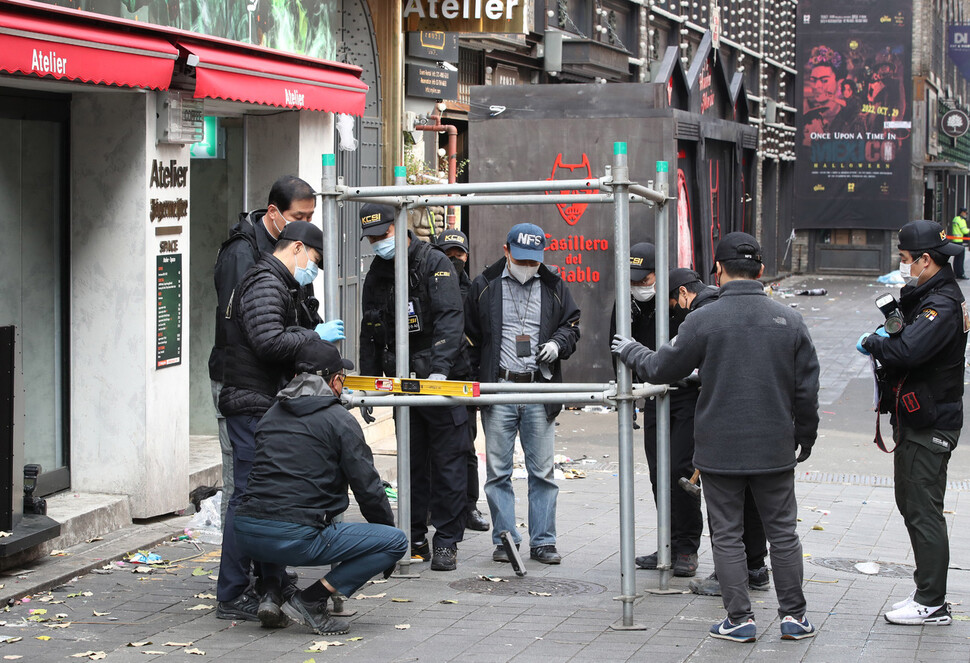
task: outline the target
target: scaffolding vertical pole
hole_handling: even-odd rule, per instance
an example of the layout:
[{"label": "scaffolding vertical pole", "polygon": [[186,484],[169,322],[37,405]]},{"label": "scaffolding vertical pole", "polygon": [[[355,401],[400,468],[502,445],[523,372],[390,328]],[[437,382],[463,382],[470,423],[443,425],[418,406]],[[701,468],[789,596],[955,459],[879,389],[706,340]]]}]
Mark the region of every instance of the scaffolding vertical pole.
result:
[{"label": "scaffolding vertical pole", "polygon": [[[671,500],[669,392],[665,392],[656,398],[657,429],[657,507],[658,567],[660,571],[659,592],[667,592],[672,573],[671,556]],[[668,341],[669,332],[668,263],[669,248],[668,231],[668,205],[660,203],[657,207],[656,220],[656,254],[655,263],[656,285],[655,289],[656,315],[656,341],[657,349]],[[658,160],[655,188],[666,196],[668,189],[668,162]]]},{"label": "scaffolding vertical pole", "polygon": [[[633,417],[632,380],[631,369],[622,362],[617,361],[617,395],[619,474],[621,593],[622,609],[622,621],[612,627],[618,629],[643,629],[633,623],[633,603],[636,598],[635,568],[634,564],[635,548],[633,447]],[[627,147],[626,142],[615,142],[612,171],[614,206],[614,237],[616,333],[630,337],[631,327],[629,200],[628,194],[629,178]]]},{"label": "scaffolding vertical pole", "polygon": [[[409,293],[408,270],[408,206],[404,205],[395,218],[394,300],[395,328],[394,348],[396,360],[395,373],[398,378],[409,378],[408,307]],[[399,407],[395,409],[396,420],[398,485],[397,498],[398,527],[407,535],[408,549],[399,565],[400,574],[409,575],[411,559],[411,487],[410,464],[410,413],[408,407]],[[395,186],[406,186],[406,166],[395,166]]]},{"label": "scaffolding vertical pole", "polygon": [[322,154],[322,192],[323,268],[323,320],[330,321],[340,318],[338,278],[339,248],[341,241],[336,196],[336,161],[334,153]]}]

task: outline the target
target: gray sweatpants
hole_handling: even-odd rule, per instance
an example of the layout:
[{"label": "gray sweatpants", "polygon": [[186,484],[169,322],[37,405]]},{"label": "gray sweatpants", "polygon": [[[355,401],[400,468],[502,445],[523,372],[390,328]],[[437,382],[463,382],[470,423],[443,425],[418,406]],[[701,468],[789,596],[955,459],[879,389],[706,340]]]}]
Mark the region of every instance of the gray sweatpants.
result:
[{"label": "gray sweatpants", "polygon": [[802,546],[796,532],[797,506],[794,490],[794,471],[788,470],[778,473],[741,476],[702,473],[703,493],[707,505],[715,569],[720,584],[723,604],[732,623],[739,623],[753,617],[748,591],[748,572],[744,545],[742,541],[745,488],[750,487],[763,522],[765,532],[770,545],[770,556],[780,618],[789,615],[801,620],[806,612],[806,602],[802,588],[803,576]]},{"label": "gray sweatpants", "polygon": [[221,382],[210,380],[213,399],[216,412],[222,460],[222,478],[223,482],[222,489],[223,493],[221,503],[221,522],[224,527],[229,501],[234,490],[233,457],[232,446],[229,438],[226,421],[219,409],[219,397],[223,386]]}]

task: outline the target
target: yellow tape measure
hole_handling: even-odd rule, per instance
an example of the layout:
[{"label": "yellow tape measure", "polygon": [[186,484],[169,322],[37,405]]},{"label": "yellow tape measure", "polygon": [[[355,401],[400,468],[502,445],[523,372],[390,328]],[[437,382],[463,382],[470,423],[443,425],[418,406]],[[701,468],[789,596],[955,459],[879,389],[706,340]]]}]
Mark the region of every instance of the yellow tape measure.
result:
[{"label": "yellow tape measure", "polygon": [[447,380],[443,381],[435,380],[361,376],[347,376],[344,387],[350,389],[364,391],[374,391],[399,394],[434,395],[476,397],[480,395],[480,384],[476,382],[468,382]]}]

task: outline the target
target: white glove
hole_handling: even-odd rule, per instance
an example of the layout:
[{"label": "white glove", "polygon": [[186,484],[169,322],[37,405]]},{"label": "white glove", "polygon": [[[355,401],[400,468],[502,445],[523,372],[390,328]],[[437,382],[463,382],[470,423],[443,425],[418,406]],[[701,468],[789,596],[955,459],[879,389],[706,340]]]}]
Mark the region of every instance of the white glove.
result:
[{"label": "white glove", "polygon": [[619,334],[615,334],[612,340],[611,347],[612,353],[621,356],[624,350],[636,342],[634,339]]},{"label": "white glove", "polygon": [[553,341],[548,341],[538,349],[536,357],[537,361],[541,363],[551,363],[557,359],[559,355],[559,346]]},{"label": "white glove", "polygon": [[433,373],[429,375],[427,379],[430,380],[442,381],[447,380],[447,377],[443,374],[437,373]]}]

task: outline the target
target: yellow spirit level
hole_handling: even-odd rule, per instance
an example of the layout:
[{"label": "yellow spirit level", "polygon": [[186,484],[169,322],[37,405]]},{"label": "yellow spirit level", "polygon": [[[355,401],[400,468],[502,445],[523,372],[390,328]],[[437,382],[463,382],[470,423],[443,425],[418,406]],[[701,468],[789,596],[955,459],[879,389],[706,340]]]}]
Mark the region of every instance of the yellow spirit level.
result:
[{"label": "yellow spirit level", "polygon": [[362,391],[374,391],[399,394],[432,395],[478,397],[480,393],[480,383],[446,380],[442,381],[436,380],[362,376],[347,376],[344,387],[350,389]]}]

